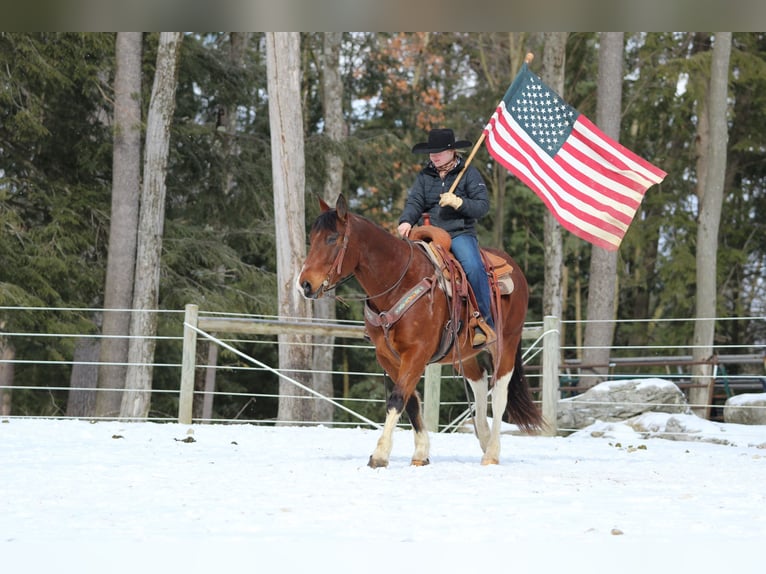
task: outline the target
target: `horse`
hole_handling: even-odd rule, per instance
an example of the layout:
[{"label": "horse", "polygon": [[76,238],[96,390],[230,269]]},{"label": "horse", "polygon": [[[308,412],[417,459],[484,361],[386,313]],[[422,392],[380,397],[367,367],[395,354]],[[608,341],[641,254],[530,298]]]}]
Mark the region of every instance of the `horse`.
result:
[{"label": "horse", "polygon": [[[366,296],[365,321],[366,333],[375,347],[376,359],[393,382],[393,389],[387,398],[385,423],[380,437],[368,463],[371,468],[387,467],[393,443],[393,433],[403,412],[407,413],[413,429],[415,446],[411,461],[415,467],[429,464],[429,437],[421,415],[421,402],[416,386],[429,363],[453,364],[470,385],[475,403],[474,427],[483,453],[481,465],[499,464],[501,426],[504,414],[524,432],[531,434],[542,428],[542,416],[534,402],[524,373],[521,352],[521,339],[528,303],[528,285],[520,268],[509,255],[499,250],[483,248],[500,256],[512,266],[513,291],[495,298],[500,301],[495,314],[496,341],[482,348],[474,348],[468,336],[469,327],[465,324],[452,340],[452,351],[438,359],[444,332],[457,331],[451,311],[451,299],[435,278],[435,267],[429,256],[412,241],[398,237],[371,220],[349,211],[345,197],[341,193],[333,209],[320,198],[321,212],[313,224],[309,238],[310,247],[297,279],[297,287],[307,299],[317,299],[332,291],[343,281],[354,275]],[[493,357],[492,424],[490,429],[487,417],[490,374],[480,363],[477,355],[487,349]]]}]

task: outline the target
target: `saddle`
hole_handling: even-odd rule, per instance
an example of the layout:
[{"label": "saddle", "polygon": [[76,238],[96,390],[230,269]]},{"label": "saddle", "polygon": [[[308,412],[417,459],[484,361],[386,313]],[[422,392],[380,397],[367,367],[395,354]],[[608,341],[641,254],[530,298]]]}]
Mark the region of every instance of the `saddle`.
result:
[{"label": "saddle", "polygon": [[[439,227],[427,225],[414,228],[410,234],[410,239],[420,244],[433,263],[436,269],[440,271],[439,276],[443,283],[443,288],[449,297],[453,297],[453,286],[460,296],[468,296],[469,286],[459,263],[451,251],[451,239],[448,233]],[[513,267],[502,257],[491,252],[480,249],[485,268],[490,279],[490,285],[493,290],[497,289],[500,295],[509,295],[513,292],[514,286],[512,278]],[[456,277],[455,270],[460,270]]]},{"label": "saddle", "polygon": [[[490,330],[478,310],[478,304],[462,267],[451,251],[451,238],[447,232],[435,226],[426,225],[414,228],[410,233],[410,239],[417,243],[430,258],[436,270],[436,276],[440,286],[452,302],[451,322],[455,337],[462,324],[459,317],[463,315],[461,311],[461,301],[467,301],[464,309],[471,338],[477,326],[489,336]],[[515,287],[511,276],[513,268],[503,257],[482,249],[481,255],[490,283],[492,313],[496,317],[500,304],[500,296],[510,295]]]}]

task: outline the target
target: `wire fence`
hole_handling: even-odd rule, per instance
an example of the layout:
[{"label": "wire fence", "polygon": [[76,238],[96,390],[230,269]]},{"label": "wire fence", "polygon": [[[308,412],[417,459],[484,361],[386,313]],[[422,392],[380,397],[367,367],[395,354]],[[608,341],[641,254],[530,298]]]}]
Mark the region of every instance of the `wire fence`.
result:
[{"label": "wire fence", "polygon": [[[106,339],[132,339],[128,337],[104,336],[97,331],[103,312],[134,312],[126,309],[111,310],[78,308],[0,307],[0,416],[103,419],[93,409],[96,393],[122,393],[120,389],[98,387],[98,370],[103,366],[130,367],[128,362],[101,362],[99,344]],[[287,328],[293,320],[269,316],[201,312],[199,317],[221,317],[250,324],[273,325],[274,333],[253,335],[216,333],[217,345],[201,336],[197,346],[193,396],[193,421],[201,423],[232,423],[275,424],[279,401],[287,396],[300,401],[327,400],[304,392],[286,393],[279,386],[277,333]],[[334,408],[327,420],[312,422],[335,426],[375,425],[384,418],[386,391],[385,375],[375,361],[373,347],[364,339],[336,335],[333,347],[333,367],[321,373],[332,379]],[[711,420],[723,420],[724,403],[736,395],[766,393],[766,342],[753,337],[749,343],[739,344],[729,341],[715,345],[709,363],[713,370],[713,396],[709,408]],[[693,369],[695,346],[682,342],[671,345],[636,344],[610,347],[607,367],[607,379],[658,378],[672,381],[685,393],[699,383]],[[184,310],[155,310],[159,324],[153,363],[152,406],[148,417],[139,419],[161,422],[178,421],[183,362]],[[557,395],[564,398],[580,395],[595,375],[582,359],[585,349],[575,334],[586,322],[562,321]],[[438,423],[439,430],[455,430],[469,424],[471,402],[464,382],[451,368],[442,370]],[[540,340],[524,340],[525,370],[536,400],[542,402],[543,367]],[[646,320],[653,329],[691,330],[693,319]],[[734,321],[749,325],[755,332],[766,332],[766,317],[716,318],[719,323]],[[307,379],[318,374],[317,369],[293,371],[291,375]],[[360,322],[336,322],[340,329],[362,329]],[[542,323],[530,323],[528,327],[541,333]],[[629,328],[640,321],[632,321],[628,324],[617,324],[617,329]],[[54,324],[58,329],[44,329],[40,326]],[[305,421],[279,421],[298,424]]]}]

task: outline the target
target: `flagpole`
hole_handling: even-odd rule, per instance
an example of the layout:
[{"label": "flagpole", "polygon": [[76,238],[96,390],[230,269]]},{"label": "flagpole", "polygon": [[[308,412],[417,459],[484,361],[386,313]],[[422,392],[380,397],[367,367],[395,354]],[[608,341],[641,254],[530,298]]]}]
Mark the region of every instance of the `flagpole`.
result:
[{"label": "flagpole", "polygon": [[474,146],[471,152],[466,160],[465,164],[463,168],[458,174],[456,178],[450,187],[447,193],[453,193],[466,170],[485,138],[485,134],[482,130],[482,134]]},{"label": "flagpole", "polygon": [[[456,178],[450,187],[447,193],[453,193],[462,177],[465,171],[477,152],[486,137],[486,132],[482,129],[482,133],[465,162],[463,169],[459,172]],[[531,63],[534,58],[534,54],[532,52],[528,52],[525,57],[525,62],[527,65]]]}]

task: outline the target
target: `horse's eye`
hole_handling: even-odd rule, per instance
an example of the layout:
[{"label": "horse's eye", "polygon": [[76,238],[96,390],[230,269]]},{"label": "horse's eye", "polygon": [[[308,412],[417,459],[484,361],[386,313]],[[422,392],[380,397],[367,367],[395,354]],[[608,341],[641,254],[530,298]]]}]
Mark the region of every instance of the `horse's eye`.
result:
[{"label": "horse's eye", "polygon": [[328,235],[326,239],[326,243],[329,245],[333,245],[337,243],[338,237],[338,233],[334,233],[329,235]]}]

